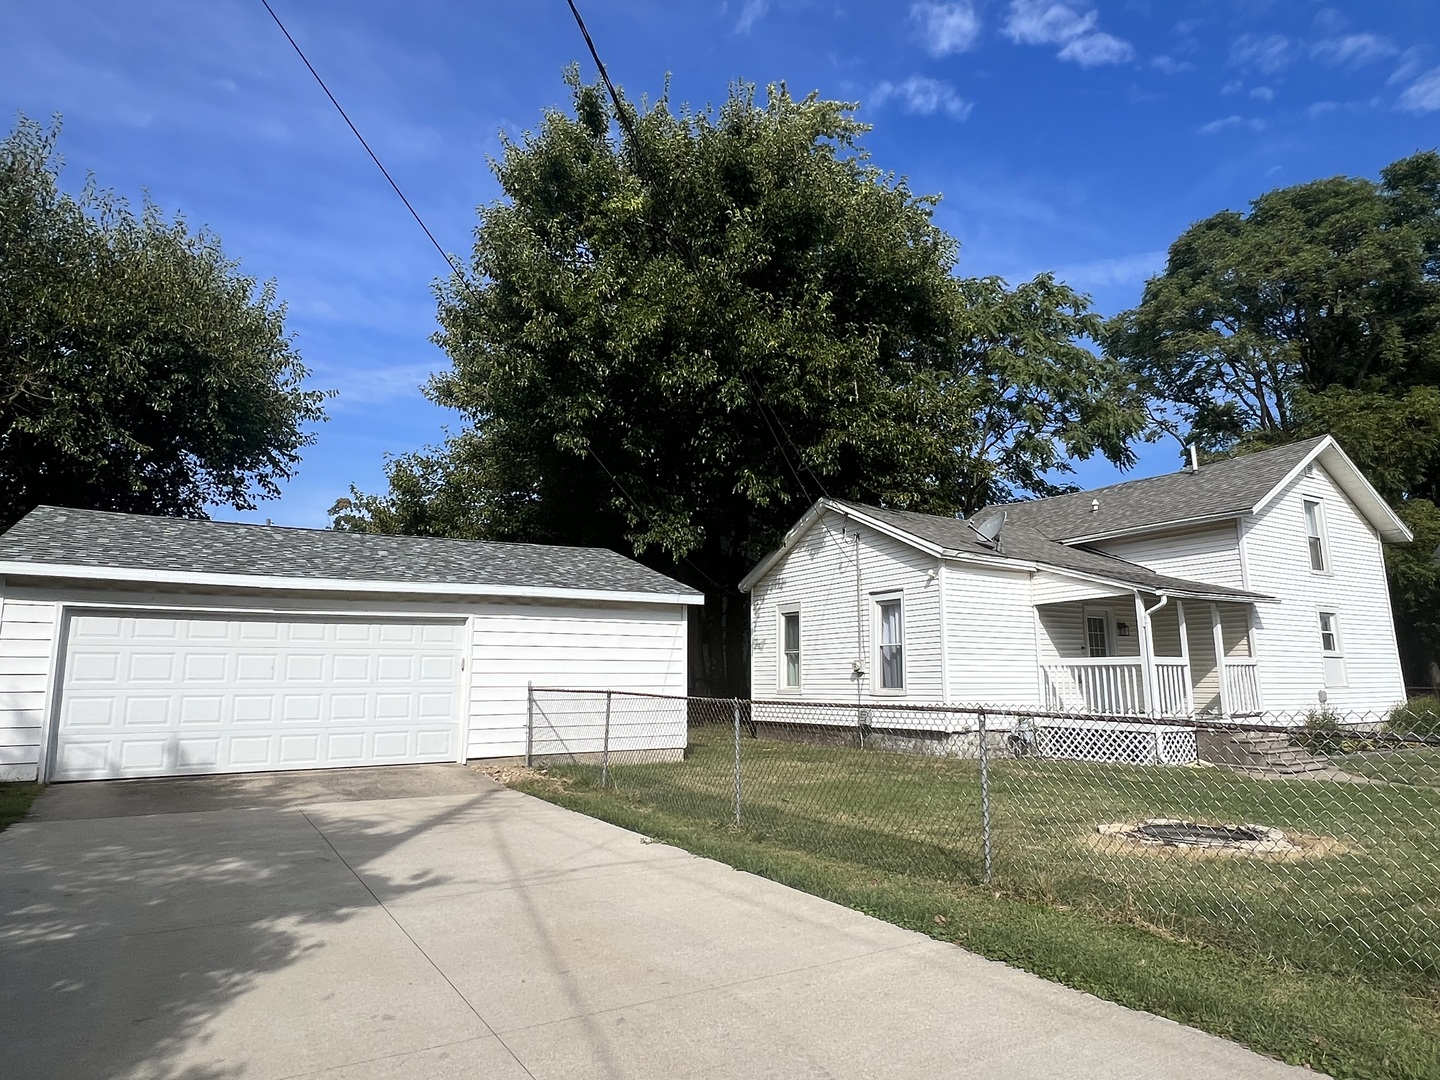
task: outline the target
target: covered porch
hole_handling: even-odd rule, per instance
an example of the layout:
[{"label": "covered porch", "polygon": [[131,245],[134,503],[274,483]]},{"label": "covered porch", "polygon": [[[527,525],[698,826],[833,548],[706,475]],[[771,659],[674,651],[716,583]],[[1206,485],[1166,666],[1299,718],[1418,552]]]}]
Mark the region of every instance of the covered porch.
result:
[{"label": "covered porch", "polygon": [[1260,714],[1263,705],[1252,645],[1252,603],[1096,589],[1092,595],[1034,605],[1040,662],[1041,702],[1046,711],[1092,715],[1185,719],[1207,716],[1230,718]]}]

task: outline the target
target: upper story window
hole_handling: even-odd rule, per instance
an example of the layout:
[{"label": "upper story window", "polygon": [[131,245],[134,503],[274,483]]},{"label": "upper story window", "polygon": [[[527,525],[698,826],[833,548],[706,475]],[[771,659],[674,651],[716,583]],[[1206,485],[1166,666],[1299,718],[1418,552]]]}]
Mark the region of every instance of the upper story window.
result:
[{"label": "upper story window", "polygon": [[904,670],[904,628],[902,599],[897,596],[877,599],[876,604],[879,687],[883,689],[903,689],[905,685]]},{"label": "upper story window", "polygon": [[801,656],[800,617],[799,612],[782,613],[782,635],[783,665],[782,688],[800,688]]},{"label": "upper story window", "polygon": [[1316,500],[1305,500],[1303,504],[1309,559],[1311,570],[1318,573],[1329,572],[1329,561],[1326,541],[1323,503]]}]

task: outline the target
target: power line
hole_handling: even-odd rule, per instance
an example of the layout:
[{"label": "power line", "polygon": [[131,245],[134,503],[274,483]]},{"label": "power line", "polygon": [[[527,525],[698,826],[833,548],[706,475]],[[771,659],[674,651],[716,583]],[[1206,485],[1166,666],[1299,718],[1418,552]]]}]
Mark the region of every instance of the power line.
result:
[{"label": "power line", "polygon": [[[376,166],[463,287],[475,294],[473,287],[459,265],[444,249],[348,115],[337,99],[267,0],[260,1],[315,80]],[[651,517],[586,442],[586,451],[619,491],[632,505],[642,521]],[[578,21],[614,100],[618,99],[578,13],[571,1],[571,7]],[[724,587],[686,556],[680,559],[717,589],[725,591]],[[622,113],[622,122],[634,140],[633,128]]]},{"label": "power line", "polygon": [[267,11],[364,149],[438,252],[453,272],[463,277],[460,268],[443,248],[362,135],[273,9],[268,0],[260,0]]}]

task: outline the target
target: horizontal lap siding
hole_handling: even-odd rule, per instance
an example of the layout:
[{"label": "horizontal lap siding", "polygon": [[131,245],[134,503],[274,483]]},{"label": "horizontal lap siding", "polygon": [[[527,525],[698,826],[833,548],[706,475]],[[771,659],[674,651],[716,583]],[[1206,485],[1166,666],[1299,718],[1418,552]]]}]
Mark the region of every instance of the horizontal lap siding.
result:
[{"label": "horizontal lap siding", "polygon": [[57,607],[53,602],[5,597],[0,608],[0,780],[32,780],[37,777],[42,739],[48,707],[49,672],[56,628]]},{"label": "horizontal lap siding", "polygon": [[[755,588],[752,594],[752,696],[758,699],[791,698],[813,701],[934,703],[941,699],[938,582],[927,571],[937,570],[937,560],[891,537],[854,524],[832,513],[816,524]],[[874,594],[895,591],[904,593],[906,689],[900,694],[872,690],[878,676],[874,654]],[[797,692],[779,686],[780,612],[795,610],[801,613],[801,689]],[[858,695],[852,665],[861,648],[868,675]],[[857,613],[855,547],[851,539],[859,531],[860,588],[864,613]],[[857,644],[857,617],[861,636]]]},{"label": "horizontal lap siding", "polygon": [[[1312,476],[1300,478],[1245,528],[1244,549],[1250,589],[1279,598],[1280,603],[1256,605],[1254,642],[1264,706],[1273,710],[1300,710],[1318,707],[1318,692],[1325,688],[1330,706],[1343,711],[1384,711],[1405,698],[1380,541],[1370,525],[1317,464]],[[1317,616],[1319,609],[1338,613],[1348,687],[1325,687]],[[1319,499],[1324,505],[1331,573],[1321,575],[1310,570],[1303,506],[1305,498]],[[1227,626],[1227,646],[1232,637]]]},{"label": "horizontal lap siding", "polygon": [[946,571],[946,630],[949,638],[950,698],[952,702],[1014,707],[1032,707],[1038,704],[1036,640],[1029,573],[951,564]]},{"label": "horizontal lap siding", "polygon": [[1158,573],[1204,583],[1242,588],[1243,576],[1236,525],[1232,522],[1213,526],[1145,537],[1111,541],[1090,545],[1096,549],[1148,568]]},{"label": "horizontal lap siding", "polygon": [[[565,608],[518,605],[495,605],[475,610],[471,668],[470,723],[467,756],[471,758],[516,756],[525,753],[527,714],[526,682],[542,687],[624,691],[683,696],[686,692],[686,621],[681,607]],[[669,743],[668,726],[660,741]]]}]

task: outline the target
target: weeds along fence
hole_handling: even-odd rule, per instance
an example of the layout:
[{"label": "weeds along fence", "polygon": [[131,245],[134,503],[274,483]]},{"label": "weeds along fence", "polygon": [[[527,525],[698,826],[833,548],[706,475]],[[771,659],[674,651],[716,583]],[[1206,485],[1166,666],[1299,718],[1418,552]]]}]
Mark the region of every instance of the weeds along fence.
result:
[{"label": "weeds along fence", "polygon": [[1413,723],[1377,714],[1269,715],[1241,723],[1085,716],[970,707],[868,706],[650,696],[617,692],[532,689],[527,758],[558,783],[562,799],[582,810],[678,836],[717,829],[775,851],[886,874],[934,880],[947,888],[985,887],[1003,895],[1047,902],[1302,967],[1440,975],[1440,738],[1425,728],[1425,709]]}]

